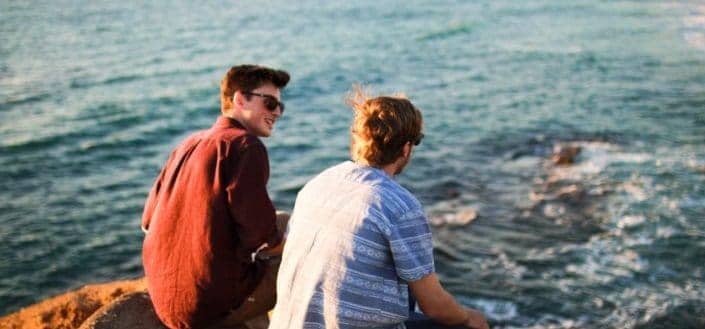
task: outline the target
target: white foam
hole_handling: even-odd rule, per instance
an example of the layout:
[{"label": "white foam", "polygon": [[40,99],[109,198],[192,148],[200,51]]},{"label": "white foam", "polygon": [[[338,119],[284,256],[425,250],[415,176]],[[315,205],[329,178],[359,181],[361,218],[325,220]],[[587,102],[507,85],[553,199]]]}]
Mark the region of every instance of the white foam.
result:
[{"label": "white foam", "polygon": [[604,171],[606,167],[614,163],[643,163],[652,159],[651,155],[643,153],[623,153],[617,145],[601,142],[579,142],[574,144],[581,147],[581,151],[577,158],[578,161],[573,165],[569,166],[556,166],[552,171],[553,176],[562,180],[581,180],[592,177]]},{"label": "white foam", "polygon": [[583,328],[587,326],[586,317],[582,316],[577,319],[568,319],[549,314],[547,315],[542,315],[536,324],[525,328],[536,329],[554,329],[577,328]]},{"label": "white foam", "polygon": [[656,235],[658,238],[667,239],[678,233],[678,230],[670,226],[665,226],[667,227],[658,227],[656,231]]},{"label": "white foam", "polygon": [[498,300],[484,299],[475,299],[459,296],[458,301],[464,305],[470,305],[483,313],[485,317],[497,321],[503,321],[512,319],[518,317],[518,308],[516,304],[512,302]]},{"label": "white foam", "polygon": [[635,226],[643,223],[647,220],[646,219],[643,215],[626,215],[628,216],[624,216],[617,221],[617,226],[621,229]]}]

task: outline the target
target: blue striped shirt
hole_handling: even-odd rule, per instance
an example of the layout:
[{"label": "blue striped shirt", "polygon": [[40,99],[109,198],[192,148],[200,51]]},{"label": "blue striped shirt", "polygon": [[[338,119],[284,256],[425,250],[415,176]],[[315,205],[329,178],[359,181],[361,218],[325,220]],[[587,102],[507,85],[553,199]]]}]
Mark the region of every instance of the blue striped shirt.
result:
[{"label": "blue striped shirt", "polygon": [[328,169],[306,184],[297,197],[277,281],[277,301],[270,324],[270,329],[300,328],[404,328],[403,322],[408,316],[408,296],[407,283],[418,280],[434,272],[431,232],[424,212],[418,200],[381,170],[347,161]]}]

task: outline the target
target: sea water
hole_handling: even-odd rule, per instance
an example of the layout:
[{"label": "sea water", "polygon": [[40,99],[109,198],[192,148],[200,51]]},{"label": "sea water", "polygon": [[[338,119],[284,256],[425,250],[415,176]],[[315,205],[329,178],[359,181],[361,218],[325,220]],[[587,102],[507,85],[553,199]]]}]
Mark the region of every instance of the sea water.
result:
[{"label": "sea water", "polygon": [[[291,210],[298,190],[318,171],[348,158],[350,111],[343,101],[354,83],[364,84],[377,93],[403,92],[423,111],[425,140],[414,151],[414,160],[398,180],[420,198],[431,218],[448,218],[467,211],[475,211],[478,218],[466,225],[434,225],[436,266],[443,283],[463,304],[483,310],[496,328],[599,328],[698,327],[705,323],[705,51],[705,5],[698,1],[405,1],[200,3],[161,1],[145,3],[66,1],[0,2],[0,315],[83,284],[142,276],[140,217],[146,194],[171,150],[190,132],[210,127],[219,113],[218,83],[231,64],[258,63],[288,70],[293,79],[282,95],[288,109],[267,143],[272,173],[268,188],[278,208]],[[571,145],[581,148],[574,165],[555,166],[548,160],[557,145]]]}]

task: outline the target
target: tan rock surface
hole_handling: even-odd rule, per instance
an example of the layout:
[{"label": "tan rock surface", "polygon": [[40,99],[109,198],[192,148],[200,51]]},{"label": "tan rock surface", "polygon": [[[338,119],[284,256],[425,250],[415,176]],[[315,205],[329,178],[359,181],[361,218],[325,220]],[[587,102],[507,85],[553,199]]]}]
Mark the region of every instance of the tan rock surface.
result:
[{"label": "tan rock surface", "polygon": [[118,298],[126,294],[146,290],[146,282],[143,277],[139,279],[119,281],[102,284],[87,285],[81,288],[45,300],[41,302],[24,308],[16,312],[0,318],[0,329],[70,329],[77,328],[97,310],[103,306],[111,303]]},{"label": "tan rock surface", "polygon": [[167,329],[159,320],[154,310],[148,294],[144,291],[125,294],[113,302],[99,309],[91,316],[83,322],[79,329]]}]

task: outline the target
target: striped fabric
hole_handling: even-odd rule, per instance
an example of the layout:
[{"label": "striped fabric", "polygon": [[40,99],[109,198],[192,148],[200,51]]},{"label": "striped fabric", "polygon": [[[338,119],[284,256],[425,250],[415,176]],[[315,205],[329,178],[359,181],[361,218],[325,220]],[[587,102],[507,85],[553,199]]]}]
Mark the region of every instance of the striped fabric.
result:
[{"label": "striped fabric", "polygon": [[408,316],[408,292],[406,282],[417,280],[434,272],[431,232],[424,212],[418,200],[381,170],[347,161],[325,171],[308,183],[299,193],[290,222],[289,232],[277,281],[277,303],[272,316],[269,329],[308,328],[404,328],[403,322]]}]

